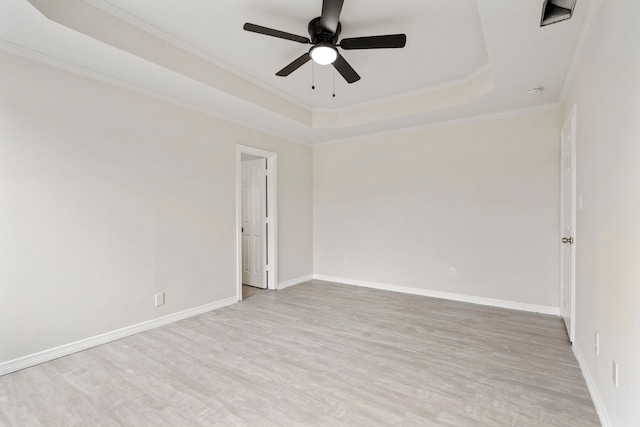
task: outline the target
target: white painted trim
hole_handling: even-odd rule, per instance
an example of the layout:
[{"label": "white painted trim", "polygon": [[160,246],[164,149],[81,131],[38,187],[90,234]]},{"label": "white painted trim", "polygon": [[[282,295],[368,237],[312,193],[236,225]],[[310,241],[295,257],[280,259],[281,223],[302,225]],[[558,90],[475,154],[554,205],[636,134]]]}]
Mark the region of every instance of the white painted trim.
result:
[{"label": "white painted trim", "polygon": [[242,174],[242,154],[244,153],[267,159],[267,168],[268,172],[267,187],[267,202],[269,213],[268,230],[268,268],[269,274],[268,289],[277,289],[277,267],[278,263],[277,254],[277,226],[278,222],[277,215],[277,153],[244,145],[238,144],[236,150],[236,247],[237,295],[238,301],[242,301],[242,237],[241,233],[242,221]]},{"label": "white painted trim", "polygon": [[339,108],[313,108],[311,112],[330,113],[345,113],[352,112],[357,110],[385,104],[393,101],[414,98],[428,93],[442,90],[466,85],[472,82],[490,70],[489,64],[486,64],[481,67],[467,76],[462,78],[445,83],[392,95]]},{"label": "white painted trim", "polygon": [[292,96],[243,71],[204,51],[167,32],[148,22],[132,15],[117,7],[103,0],[82,0],[106,13],[124,21],[166,42],[207,62],[233,74],[304,109],[310,110],[311,106]]},{"label": "white painted trim", "polygon": [[559,316],[560,314],[560,308],[556,307],[537,305],[505,300],[496,299],[459,294],[429,290],[425,289],[401,286],[361,280],[314,274],[313,278],[317,280],[322,280],[363,287],[403,293],[456,301],[496,307]]},{"label": "white painted trim", "polygon": [[312,280],[313,280],[313,275],[310,274],[308,275],[303,276],[283,282],[280,282],[277,287],[278,290],[280,290],[296,285]]},{"label": "white painted trim", "polygon": [[4,375],[62,357],[136,334],[217,309],[237,303],[236,297],[232,297],[189,309],[144,322],[129,326],[116,330],[53,348],[5,362],[0,363],[0,376]]},{"label": "white painted trim", "polygon": [[394,135],[402,133],[414,132],[436,128],[459,125],[470,123],[486,121],[538,113],[548,111],[559,111],[562,106],[558,103],[550,103],[527,108],[511,110],[484,115],[475,116],[447,121],[436,122],[424,125],[410,127],[406,127],[395,129],[369,133],[342,139],[313,143],[312,147],[355,141],[370,138]]},{"label": "white painted trim", "polygon": [[588,366],[577,343],[573,344],[572,348],[586,382],[588,389],[601,423],[603,427],[613,427],[605,407],[592,376],[588,368]]},{"label": "white painted trim", "polygon": [[238,125],[280,138],[296,143],[307,146],[313,145],[309,141],[296,140],[284,134],[226,114],[221,113],[191,102],[154,90],[136,84],[89,68],[18,45],[4,40],[0,40],[0,50],[73,73],[155,99],[162,101]]},{"label": "white painted trim", "polygon": [[[565,103],[577,74],[577,72],[585,52],[587,42],[590,37],[596,21],[599,15],[603,1],[604,0],[593,0],[587,4],[589,4],[589,8],[585,17],[576,45],[570,66],[566,76],[564,84],[560,94],[559,101],[560,105]],[[576,7],[579,7],[580,3],[579,1]]]},{"label": "white painted trim", "polygon": [[4,40],[0,40],[0,50],[61,69],[79,75],[86,77],[155,99],[226,121],[232,123],[305,146],[318,146],[360,140],[366,138],[393,135],[406,132],[410,132],[474,122],[496,119],[545,111],[560,109],[560,104],[556,103],[546,104],[529,108],[513,110],[447,121],[437,122],[425,125],[406,127],[378,132],[373,132],[347,138],[313,143],[305,140],[295,139],[283,133],[254,124],[210,109],[179,98],[156,91],[89,68],[54,57]]}]

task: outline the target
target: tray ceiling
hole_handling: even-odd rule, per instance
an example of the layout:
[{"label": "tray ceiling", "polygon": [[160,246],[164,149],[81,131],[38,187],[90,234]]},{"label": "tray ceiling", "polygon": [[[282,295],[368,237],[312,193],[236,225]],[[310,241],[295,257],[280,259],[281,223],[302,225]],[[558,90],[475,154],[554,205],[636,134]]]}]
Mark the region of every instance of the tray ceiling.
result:
[{"label": "tray ceiling", "polygon": [[[336,98],[332,98],[334,67],[306,64],[288,77],[277,77],[274,73],[304,52],[309,46],[243,31],[242,24],[249,22],[305,36],[308,21],[320,14],[321,0],[242,0],[230,2],[195,0],[166,1],[140,0],[0,0],[0,49],[35,59],[174,103],[304,143],[327,142],[534,107],[545,108],[558,104],[573,59],[580,34],[592,0],[579,0],[572,19],[540,29],[540,0],[396,0],[345,0],[341,21],[343,28],[341,38],[405,32],[408,41],[404,49],[343,51],[342,54],[363,78],[350,86],[335,72]],[[537,96],[524,96],[526,89],[541,85],[545,90]],[[311,89],[313,66],[316,89]]]}]

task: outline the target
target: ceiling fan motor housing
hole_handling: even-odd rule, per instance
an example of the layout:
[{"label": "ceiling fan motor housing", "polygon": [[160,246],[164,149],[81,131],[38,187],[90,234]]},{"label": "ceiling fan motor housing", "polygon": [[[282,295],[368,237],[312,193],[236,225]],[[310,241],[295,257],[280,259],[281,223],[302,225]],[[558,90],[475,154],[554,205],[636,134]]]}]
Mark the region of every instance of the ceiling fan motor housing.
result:
[{"label": "ceiling fan motor housing", "polygon": [[339,22],[335,34],[326,29],[321,25],[321,18],[317,17],[310,21],[308,26],[308,30],[311,40],[313,44],[324,43],[328,43],[334,45],[337,43],[339,35],[341,31],[341,25]]}]

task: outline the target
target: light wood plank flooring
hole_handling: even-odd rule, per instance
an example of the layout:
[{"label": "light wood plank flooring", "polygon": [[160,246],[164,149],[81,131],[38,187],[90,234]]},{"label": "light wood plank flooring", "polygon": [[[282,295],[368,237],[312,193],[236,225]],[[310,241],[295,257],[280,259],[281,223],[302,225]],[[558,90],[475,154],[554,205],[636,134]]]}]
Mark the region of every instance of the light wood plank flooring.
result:
[{"label": "light wood plank flooring", "polygon": [[316,281],[278,291],[260,293],[238,304],[149,331],[15,373],[0,377],[0,425],[5,426],[341,426],[470,426],[554,426],[600,426],[597,416],[559,318]]},{"label": "light wood plank flooring", "polygon": [[269,290],[265,289],[258,288],[253,286],[245,285],[243,283],[242,287],[243,299],[246,299],[255,295],[257,295],[265,292],[269,292]]}]

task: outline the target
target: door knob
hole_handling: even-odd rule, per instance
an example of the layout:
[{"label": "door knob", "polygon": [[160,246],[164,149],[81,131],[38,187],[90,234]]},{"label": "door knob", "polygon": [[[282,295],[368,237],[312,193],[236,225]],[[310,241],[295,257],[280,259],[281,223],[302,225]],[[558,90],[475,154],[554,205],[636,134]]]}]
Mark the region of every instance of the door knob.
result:
[{"label": "door knob", "polygon": [[562,243],[566,243],[573,244],[573,238],[571,237],[567,237],[569,238],[564,237],[563,239],[562,237]]}]

